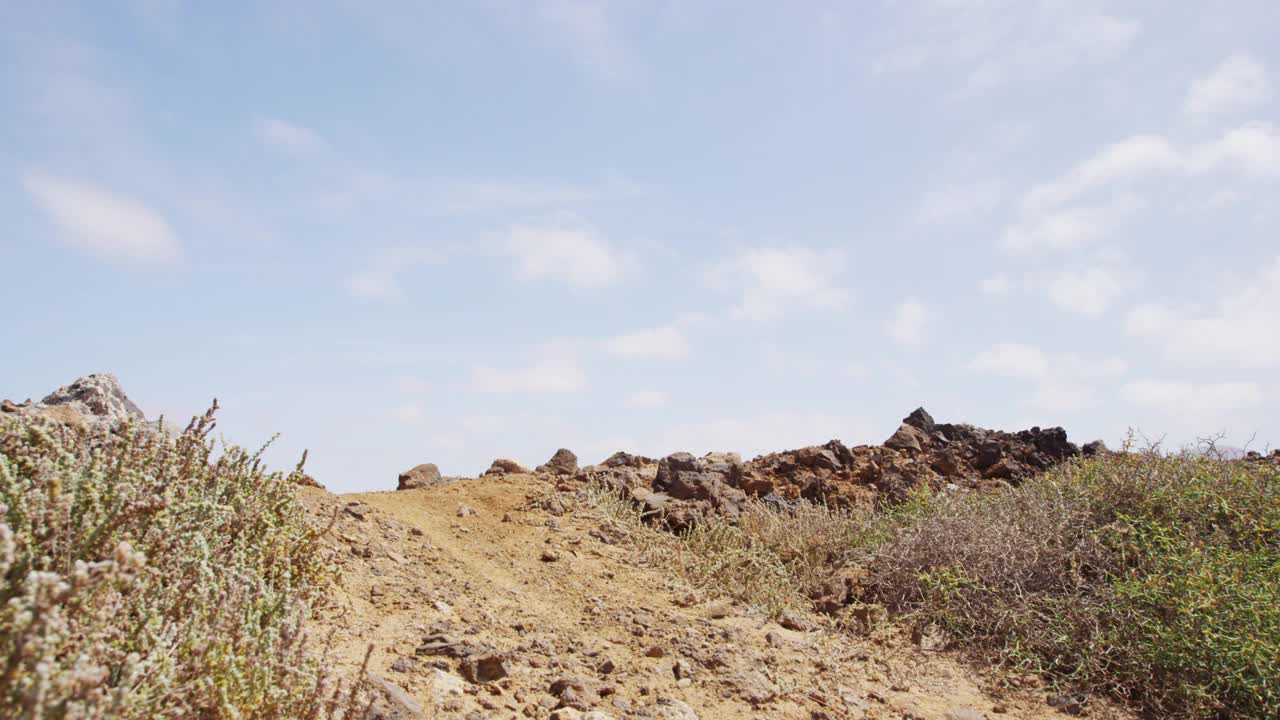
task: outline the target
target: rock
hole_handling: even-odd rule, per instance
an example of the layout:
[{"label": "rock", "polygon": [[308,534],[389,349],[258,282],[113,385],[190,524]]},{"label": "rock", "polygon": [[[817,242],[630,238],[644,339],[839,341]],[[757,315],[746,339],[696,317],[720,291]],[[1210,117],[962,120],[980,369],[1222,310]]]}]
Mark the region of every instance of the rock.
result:
[{"label": "rock", "polygon": [[489,469],[485,471],[484,475],[519,474],[530,474],[531,470],[514,460],[503,458],[499,458],[494,460]]},{"label": "rock", "polygon": [[917,427],[903,423],[894,434],[883,443],[884,447],[902,451],[919,452],[923,450],[922,441],[927,444],[927,435]]},{"label": "rock", "polygon": [[398,479],[398,490],[404,490],[439,486],[445,484],[437,465],[430,463],[423,463],[401,474]]},{"label": "rock", "polygon": [[575,475],[579,470],[577,456],[570,450],[562,448],[557,450],[549,460],[536,468],[536,472],[554,475]]},{"label": "rock", "polygon": [[1086,457],[1093,457],[1107,454],[1109,451],[1104,441],[1099,439],[1087,443],[1081,448],[1082,454]]},{"label": "rock", "polygon": [[737,516],[746,497],[744,492],[732,484],[735,475],[740,474],[742,465],[740,459],[735,462],[736,456],[713,454],[701,460],[683,452],[670,455],[660,460],[652,488],[676,500],[687,501],[704,501],[708,507],[731,517]]},{"label": "rock", "polygon": [[425,718],[422,708],[410,695],[397,685],[373,673],[368,673],[365,680],[366,686],[374,697],[369,709],[369,713],[365,715],[366,720],[417,720]]},{"label": "rock", "polygon": [[438,708],[451,699],[464,695],[466,687],[462,679],[444,670],[433,667],[431,675],[431,689],[432,699]]},{"label": "rock", "polygon": [[506,657],[500,654],[491,653],[466,656],[460,666],[460,670],[464,678],[473,683],[482,684],[490,683],[509,676],[509,669]]},{"label": "rock", "polygon": [[39,404],[47,407],[67,405],[77,410],[83,415],[90,416],[115,425],[126,420],[146,421],[142,410],[127,397],[115,375],[101,372],[79,378],[72,383],[49,394]]},{"label": "rock", "polygon": [[926,433],[932,433],[935,428],[935,422],[932,416],[922,407],[918,407],[902,420],[903,424],[911,426],[920,430]]},{"label": "rock", "polygon": [[0,402],[0,412],[7,413],[18,413],[22,407],[14,403],[10,400],[6,399]]},{"label": "rock", "polygon": [[806,632],[813,629],[812,624],[803,616],[791,610],[784,610],[779,617],[777,621],[780,626],[786,629],[802,632]]},{"label": "rock", "polygon": [[476,510],[466,505],[459,505],[456,513],[458,517],[467,517],[474,516],[478,514]]},{"label": "rock", "polygon": [[559,707],[570,707],[584,712],[589,711],[600,702],[599,685],[596,681],[588,678],[577,677],[573,678],[564,678],[553,682],[549,689],[550,694],[559,699]]},{"label": "rock", "polygon": [[638,469],[648,465],[653,465],[656,461],[650,458],[630,454],[625,452],[620,451],[615,453],[599,464],[607,468],[627,468]]},{"label": "rock", "polygon": [[408,673],[415,670],[417,666],[417,662],[414,658],[404,657],[398,657],[391,665],[391,669],[396,672],[403,673]]},{"label": "rock", "polygon": [[584,713],[574,708],[562,708],[553,712],[550,716],[550,720],[615,720],[612,716],[600,711],[593,711]]},{"label": "rock", "polygon": [[1087,697],[1082,696],[1064,695],[1051,695],[1046,698],[1046,702],[1051,706],[1066,714],[1076,716],[1081,716],[1086,713],[1088,701]]},{"label": "rock", "polygon": [[667,697],[659,697],[656,703],[640,710],[639,717],[654,720],[699,720],[698,714],[688,705],[678,699]]},{"label": "rock", "polygon": [[987,720],[985,713],[973,709],[965,708],[956,708],[947,711],[944,716],[946,720]]},{"label": "rock", "polygon": [[778,696],[779,689],[764,673],[754,669],[748,669],[739,672],[730,679],[730,683],[742,699],[754,706],[762,705],[770,702]]}]

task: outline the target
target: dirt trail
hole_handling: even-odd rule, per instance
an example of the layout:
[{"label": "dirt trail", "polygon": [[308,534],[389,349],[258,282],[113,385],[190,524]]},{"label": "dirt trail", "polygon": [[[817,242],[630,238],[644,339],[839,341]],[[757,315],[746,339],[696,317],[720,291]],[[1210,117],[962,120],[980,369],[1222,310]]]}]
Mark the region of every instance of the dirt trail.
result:
[{"label": "dirt trail", "polygon": [[[1033,688],[996,697],[984,692],[977,678],[951,657],[917,650],[908,642],[876,642],[816,626],[810,630],[786,629],[751,610],[695,597],[658,568],[647,567],[620,529],[596,510],[555,496],[551,480],[529,475],[508,475],[461,481],[430,489],[337,496],[309,488],[301,493],[316,517],[337,516],[330,542],[337,546],[344,580],[320,624],[335,631],[336,660],[344,671],[357,667],[369,643],[375,646],[370,670],[405,690],[430,718],[653,718],[717,720],[731,718],[1064,718]],[[492,682],[469,682],[468,675],[507,675]],[[1104,708],[1091,708],[1093,718],[1116,714]]]}]

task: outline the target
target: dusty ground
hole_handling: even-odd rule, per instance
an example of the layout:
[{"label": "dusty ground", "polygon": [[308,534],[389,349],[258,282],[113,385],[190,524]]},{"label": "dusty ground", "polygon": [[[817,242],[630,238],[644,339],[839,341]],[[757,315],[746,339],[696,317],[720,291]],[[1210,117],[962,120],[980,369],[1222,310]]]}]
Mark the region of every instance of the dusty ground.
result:
[{"label": "dusty ground", "polygon": [[[875,641],[813,624],[810,630],[786,629],[751,610],[697,597],[644,558],[598,510],[578,503],[543,502],[554,489],[549,480],[527,474],[472,479],[430,489],[337,496],[315,489],[302,489],[303,497],[318,518],[337,515],[331,538],[342,564],[343,584],[320,623],[334,631],[338,671],[355,670],[370,643],[374,646],[370,671],[405,690],[429,718],[652,718],[717,720],[731,718],[1064,718],[1035,687],[1001,692],[950,655],[917,650],[909,641]],[[490,682],[470,682],[464,675],[477,673],[507,676]],[[1120,714],[1094,703],[1091,717],[1112,717]]]}]

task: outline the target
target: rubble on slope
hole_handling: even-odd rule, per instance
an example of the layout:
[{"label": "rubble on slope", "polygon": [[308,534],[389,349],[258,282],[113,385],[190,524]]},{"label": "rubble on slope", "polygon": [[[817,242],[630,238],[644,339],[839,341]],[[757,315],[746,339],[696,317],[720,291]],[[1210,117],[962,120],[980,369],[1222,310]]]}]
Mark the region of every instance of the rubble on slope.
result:
[{"label": "rubble on slope", "polygon": [[[921,407],[904,418],[900,427],[881,445],[848,447],[836,439],[821,445],[762,455],[746,463],[736,453],[710,453],[698,459],[688,453],[676,453],[656,461],[619,452],[599,465],[585,467],[576,474],[577,480],[601,482],[631,497],[649,513],[662,515],[673,529],[685,528],[701,514],[712,512],[736,518],[748,496],[762,498],[767,502],[782,505],[799,498],[838,507],[865,507],[881,499],[898,500],[915,487],[985,490],[1018,483],[1082,453],[1062,428],[1033,428],[1016,432],[989,430],[966,424],[938,423]],[[1088,455],[1106,451],[1102,443],[1089,443]]]}]

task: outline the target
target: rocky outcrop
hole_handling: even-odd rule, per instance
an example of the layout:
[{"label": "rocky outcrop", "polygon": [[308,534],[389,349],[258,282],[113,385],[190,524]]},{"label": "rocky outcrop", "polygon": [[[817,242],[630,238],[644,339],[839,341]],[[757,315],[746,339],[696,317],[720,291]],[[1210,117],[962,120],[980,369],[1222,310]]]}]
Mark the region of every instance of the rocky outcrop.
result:
[{"label": "rocky outcrop", "polygon": [[158,429],[158,425],[148,423],[142,410],[127,397],[116,375],[107,373],[99,373],[81,377],[49,394],[38,403],[33,403],[29,400],[21,404],[6,400],[0,403],[0,411],[7,413],[17,413],[40,416],[67,425],[93,432],[117,429],[127,421],[144,428]]},{"label": "rocky outcrop", "polygon": [[565,448],[559,448],[547,462],[537,467],[535,472],[556,475],[575,475],[579,469],[577,456],[571,451]]},{"label": "rocky outcrop", "polygon": [[[983,489],[1018,483],[1082,452],[1060,428],[1036,428],[1012,433],[979,428],[971,425],[938,423],[921,407],[904,418],[901,425],[882,445],[848,447],[839,441],[761,456],[745,463],[736,453],[709,453],[700,459],[688,453],[676,453],[655,461],[619,451],[599,465],[582,468],[576,479],[601,483],[636,502],[645,513],[676,529],[687,527],[703,513],[712,512],[736,518],[748,497],[757,497],[779,508],[798,498],[840,507],[868,506],[880,499],[900,499],[914,487]],[[1089,452],[1105,452],[1105,445],[1091,443]]]},{"label": "rocky outcrop", "polygon": [[445,484],[445,481],[436,465],[432,463],[424,463],[400,474],[398,478],[398,490],[405,490],[439,486]]},{"label": "rocky outcrop", "polygon": [[482,475],[529,474],[531,470],[514,460],[503,458],[499,458],[494,460],[490,467]]}]

